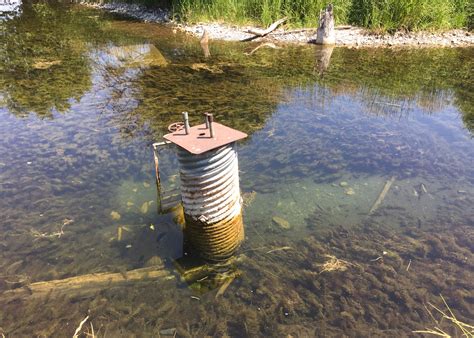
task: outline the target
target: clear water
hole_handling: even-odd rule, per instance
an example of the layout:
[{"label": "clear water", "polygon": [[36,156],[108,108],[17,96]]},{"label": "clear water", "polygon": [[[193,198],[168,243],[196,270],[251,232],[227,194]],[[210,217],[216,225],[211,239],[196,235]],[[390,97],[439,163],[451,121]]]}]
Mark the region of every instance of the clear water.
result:
[{"label": "clear water", "polygon": [[[83,332],[94,330],[98,336],[157,336],[175,333],[179,336],[368,336],[394,336],[439,325],[452,334],[462,332],[447,320],[435,324],[428,310],[439,319],[429,302],[445,310],[440,293],[459,320],[472,323],[474,318],[474,151],[473,48],[456,49],[366,50],[335,49],[323,50],[315,46],[286,46],[280,49],[262,48],[248,56],[256,44],[211,42],[211,58],[205,58],[198,42],[167,27],[124,20],[79,7],[37,4],[23,6],[20,16],[2,22],[2,75],[0,82],[0,332],[10,336],[71,336],[83,318],[90,315]],[[173,262],[186,255],[177,214],[159,214],[151,143],[159,141],[170,123],[177,121],[182,111],[190,112],[191,124],[202,120],[201,112],[213,112],[217,121],[249,133],[249,138],[238,145],[246,236],[233,271],[223,279],[232,283],[224,290],[216,277],[184,282]],[[121,272],[141,268],[162,261],[169,277],[94,290],[36,297],[17,293],[35,283],[101,272]],[[177,169],[172,147],[159,152],[165,187],[175,187]],[[376,211],[369,213],[387,180],[394,182]],[[323,265],[333,261],[336,256],[340,265]]]}]

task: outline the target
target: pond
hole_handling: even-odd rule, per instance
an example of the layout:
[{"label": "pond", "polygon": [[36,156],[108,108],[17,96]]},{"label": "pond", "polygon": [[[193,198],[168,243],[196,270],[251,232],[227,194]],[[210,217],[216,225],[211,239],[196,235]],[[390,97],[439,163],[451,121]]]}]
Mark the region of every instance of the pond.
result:
[{"label": "pond", "polygon": [[[357,49],[290,46],[274,49],[254,43],[209,42],[209,57],[202,50],[198,40],[175,31],[173,27],[132,21],[76,5],[24,4],[18,15],[1,22],[2,60],[0,92],[0,333],[10,336],[72,336],[82,320],[87,317],[81,330],[100,337],[133,336],[402,336],[437,326],[451,334],[462,334],[461,328],[446,318],[441,323],[441,310],[472,326],[474,317],[474,166],[474,48],[452,49]],[[181,209],[160,213],[151,143],[162,141],[168,125],[181,119],[182,111],[189,111],[191,125],[200,123],[204,112],[213,113],[216,121],[250,134],[237,145],[244,210],[245,238],[233,262],[222,272],[198,270],[199,277],[190,277],[180,269],[189,252],[183,244]],[[160,150],[160,168],[164,189],[174,189],[179,184],[177,162],[173,147],[167,146]],[[58,284],[32,284],[100,273],[129,277],[129,283],[109,283],[95,289],[85,276],[82,284],[65,287]],[[161,267],[156,278],[133,279],[127,270]],[[45,285],[40,296],[33,285]]]}]

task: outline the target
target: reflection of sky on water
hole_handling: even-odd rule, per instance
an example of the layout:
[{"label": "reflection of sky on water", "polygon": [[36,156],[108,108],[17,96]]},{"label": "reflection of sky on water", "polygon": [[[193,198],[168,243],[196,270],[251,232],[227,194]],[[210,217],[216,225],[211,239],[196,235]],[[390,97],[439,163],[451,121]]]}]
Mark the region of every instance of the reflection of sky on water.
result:
[{"label": "reflection of sky on water", "polygon": [[[474,216],[468,200],[474,196],[474,149],[470,135],[459,118],[459,109],[448,103],[434,114],[412,101],[394,100],[389,101],[392,110],[390,114],[373,111],[374,107],[364,91],[350,94],[336,93],[317,87],[310,89],[288,89],[286,102],[279,104],[262,129],[253,134],[248,142],[240,145],[239,160],[241,171],[241,184],[244,192],[257,191],[257,198],[253,205],[246,213],[247,224],[271,225],[271,215],[291,220],[294,227],[303,231],[307,220],[318,215],[317,219],[321,227],[332,225],[352,226],[367,221],[367,213],[387,180],[393,177],[395,182],[381,209],[381,214],[371,217],[395,228],[406,225],[423,227],[438,222],[449,224],[468,224],[474,222]],[[440,92],[440,96],[449,102],[451,98],[449,94]],[[385,105],[383,95],[376,98]],[[430,192],[425,193],[421,185]]]},{"label": "reflection of sky on water", "polygon": [[125,67],[134,68],[141,68],[155,66],[166,65],[166,61],[157,48],[152,44],[141,44],[122,46],[117,46],[110,44],[107,46],[99,50],[95,50],[90,53],[90,57],[93,62],[104,67],[121,68]]},{"label": "reflection of sky on water", "polygon": [[[454,177],[463,177],[474,181],[474,174],[472,167],[474,152],[470,135],[459,118],[459,109],[447,103],[440,112],[432,113],[412,101],[392,100],[386,103],[383,96],[367,98],[366,92],[356,92],[351,95],[322,90],[317,87],[314,91],[297,89],[289,91],[290,102],[280,104],[274,114],[267,121],[263,130],[253,135],[252,140],[258,148],[251,151],[258,154],[277,153],[288,160],[279,165],[300,166],[323,170],[335,167],[372,174],[396,174],[407,177],[422,173]],[[440,97],[450,99],[449,94],[440,92]],[[377,107],[372,102],[381,102]],[[283,167],[282,172],[289,172]]]},{"label": "reflection of sky on water", "polygon": [[21,4],[22,4],[21,0],[0,0],[0,21],[5,20],[11,19],[15,17],[20,15],[22,11],[21,8]]}]

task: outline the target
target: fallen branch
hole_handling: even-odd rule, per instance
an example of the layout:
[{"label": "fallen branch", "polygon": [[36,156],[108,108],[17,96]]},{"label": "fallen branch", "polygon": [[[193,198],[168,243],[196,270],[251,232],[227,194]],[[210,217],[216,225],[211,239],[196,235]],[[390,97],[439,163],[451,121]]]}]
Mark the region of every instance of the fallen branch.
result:
[{"label": "fallen branch", "polygon": [[215,297],[216,299],[221,296],[223,295],[227,288],[228,288],[235,278],[235,274],[234,276],[229,277],[221,286],[218,291]]},{"label": "fallen branch", "polygon": [[278,32],[274,32],[273,34],[278,35],[285,35],[299,33],[309,32],[313,32],[317,31],[317,28],[301,28],[303,29],[287,30]]},{"label": "fallen branch", "polygon": [[91,334],[89,335],[93,338],[94,338],[96,337],[94,329],[92,322],[90,322],[91,330]]},{"label": "fallen branch", "polygon": [[249,56],[253,54],[258,50],[261,48],[266,47],[268,47],[273,49],[277,49],[281,48],[275,45],[275,44],[270,42],[266,42],[266,43],[261,44],[255,48],[251,51],[247,53],[244,54]]},{"label": "fallen branch", "polygon": [[80,333],[82,329],[82,327],[84,324],[89,318],[89,316],[86,316],[80,323],[78,327],[77,327],[73,336],[73,338],[78,338],[78,336]]},{"label": "fallen branch", "polygon": [[[458,320],[447,303],[441,293],[440,296],[449,313],[445,312],[429,302],[428,303],[431,307],[442,315],[442,319],[439,321],[435,319],[431,312],[425,305],[425,308],[428,312],[437,325],[441,325],[440,324],[442,320],[447,319],[450,324],[452,328],[457,329],[461,331],[463,337],[474,337],[474,326]],[[415,333],[429,334],[448,338],[452,337],[452,336],[438,327],[435,327],[432,329],[421,330],[411,331]]]},{"label": "fallen branch", "polygon": [[69,224],[73,222],[73,220],[71,219],[67,219],[67,218],[63,220],[63,223],[60,228],[59,231],[51,233],[46,233],[48,232],[42,233],[34,229],[30,229],[30,233],[33,234],[31,235],[37,239],[44,238],[52,238],[54,237],[61,238],[61,237],[64,233],[64,227]]},{"label": "fallen branch", "polygon": [[395,176],[393,176],[390,180],[386,182],[383,188],[378,197],[372,206],[369,212],[369,215],[371,215],[380,205],[383,201],[389,190],[391,186],[395,180]]},{"label": "fallen branch", "polygon": [[287,250],[291,250],[292,248],[288,246],[284,246],[282,247],[273,249],[266,252],[267,254],[279,251]]},{"label": "fallen branch", "polygon": [[352,28],[352,26],[350,25],[338,25],[340,26],[336,26],[335,29],[336,30],[347,30]]},{"label": "fallen branch", "polygon": [[2,300],[9,300],[28,298],[37,298],[48,295],[49,296],[67,295],[72,296],[82,294],[92,293],[112,286],[116,286],[133,282],[139,282],[163,278],[175,278],[162,266],[149,267],[132,270],[121,273],[108,273],[110,272],[88,274],[64,279],[40,282],[36,282],[24,287],[15,289],[9,290],[0,295]]},{"label": "fallen branch", "polygon": [[341,271],[345,271],[351,266],[355,266],[355,264],[338,258],[332,255],[324,255],[329,259],[323,264],[317,264],[322,268],[319,272],[320,275],[324,272]]},{"label": "fallen branch", "polygon": [[267,29],[263,30],[256,28],[252,29],[248,29],[246,32],[254,35],[253,37],[247,38],[240,41],[250,41],[259,37],[263,37],[267,35],[276,29],[276,28],[287,20],[287,16],[283,18],[278,20],[271,24]]}]

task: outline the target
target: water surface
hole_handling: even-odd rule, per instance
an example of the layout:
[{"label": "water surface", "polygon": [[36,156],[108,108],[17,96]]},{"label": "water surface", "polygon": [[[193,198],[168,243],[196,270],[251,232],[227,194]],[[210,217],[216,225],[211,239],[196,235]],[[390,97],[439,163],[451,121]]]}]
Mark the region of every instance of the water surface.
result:
[{"label": "water surface", "polygon": [[[445,309],[440,293],[459,319],[471,323],[474,317],[474,230],[474,151],[473,48],[413,50],[320,48],[313,46],[263,48],[251,53],[258,44],[210,42],[210,58],[205,58],[198,41],[166,27],[124,20],[85,8],[42,4],[24,5],[20,16],[2,22],[2,76],[0,80],[0,294],[0,331],[8,336],[31,335],[71,335],[86,314],[99,336],[164,335],[176,331],[179,336],[280,336],[401,335],[436,325],[428,312],[431,303]],[[184,282],[173,262],[188,254],[182,236],[179,212],[159,213],[151,143],[160,140],[169,124],[179,119],[181,111],[189,111],[192,124],[202,121],[202,112],[212,112],[217,121],[250,134],[238,147],[246,238],[230,273]],[[35,282],[53,280],[97,272],[122,272],[155,264],[163,262],[170,278],[99,290],[91,293],[43,297],[11,297],[12,292]],[[177,187],[177,165],[172,146],[159,152],[165,188]],[[378,208],[369,213],[387,180],[394,183]],[[454,334],[454,327],[444,320],[442,328]],[[222,280],[233,282],[222,292]]]}]

